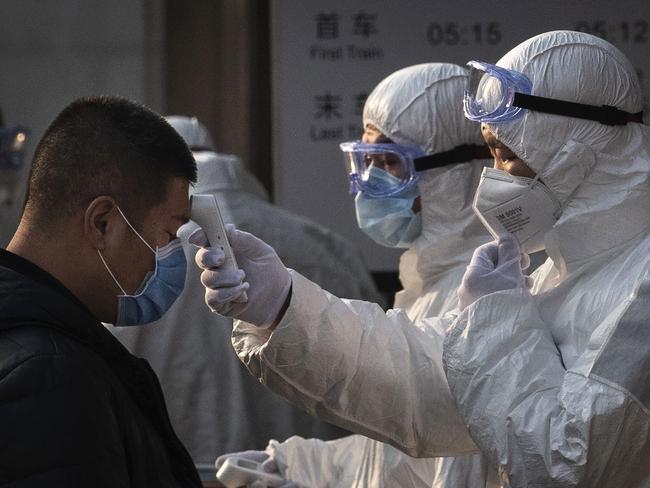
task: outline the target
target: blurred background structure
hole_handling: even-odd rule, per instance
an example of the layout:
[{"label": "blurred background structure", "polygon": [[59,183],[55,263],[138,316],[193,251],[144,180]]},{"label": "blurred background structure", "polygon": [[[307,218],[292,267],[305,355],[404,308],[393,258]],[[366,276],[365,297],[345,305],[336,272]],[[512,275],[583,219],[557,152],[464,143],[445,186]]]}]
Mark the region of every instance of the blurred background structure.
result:
[{"label": "blurred background structure", "polygon": [[[164,114],[194,115],[207,125],[220,152],[238,155],[266,188],[275,203],[336,230],[368,250],[367,263],[387,291],[394,287],[399,251],[379,248],[357,229],[338,142],[359,137],[364,97],[379,80],[402,66],[420,62],[447,61],[463,64],[471,58],[494,62],[510,48],[531,35],[553,29],[585,30],[613,42],[632,60],[641,75],[646,93],[650,95],[650,11],[645,0],[575,2],[506,0],[479,7],[473,1],[413,0],[395,2],[388,0],[58,0],[6,0],[0,3],[0,104],[6,124],[21,124],[32,129],[26,162],[47,125],[62,107],[78,96],[103,93],[120,94],[142,102]],[[15,227],[22,202],[21,197],[10,207],[0,209],[0,245],[5,245]],[[27,163],[17,185],[22,185],[28,169]]]}]

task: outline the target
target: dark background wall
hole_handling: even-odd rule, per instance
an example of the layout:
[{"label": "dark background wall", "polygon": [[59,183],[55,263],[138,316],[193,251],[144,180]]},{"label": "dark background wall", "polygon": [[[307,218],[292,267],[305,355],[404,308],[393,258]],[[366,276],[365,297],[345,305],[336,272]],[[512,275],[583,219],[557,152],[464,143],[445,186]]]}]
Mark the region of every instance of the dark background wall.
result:
[{"label": "dark background wall", "polygon": [[238,154],[271,192],[271,161],[270,109],[271,105],[269,27],[269,5],[267,1],[251,0],[165,0],[165,109],[168,114],[195,115],[210,129],[219,152]]}]

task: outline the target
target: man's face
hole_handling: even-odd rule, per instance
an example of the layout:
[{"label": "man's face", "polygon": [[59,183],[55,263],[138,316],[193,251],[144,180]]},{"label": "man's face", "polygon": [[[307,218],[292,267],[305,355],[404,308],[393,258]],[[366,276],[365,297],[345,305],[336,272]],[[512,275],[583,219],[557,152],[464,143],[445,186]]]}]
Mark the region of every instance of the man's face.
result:
[{"label": "man's face", "polygon": [[532,178],[536,177],[536,173],[527,165],[511,150],[497,139],[493,132],[491,132],[487,125],[482,124],[481,129],[484,140],[489,148],[494,160],[494,168],[505,171],[514,176],[518,176]]},{"label": "man's face", "polygon": [[[154,250],[167,244],[176,238],[176,233],[179,227],[188,221],[190,217],[190,202],[188,194],[189,182],[184,178],[172,178],[167,187],[167,198],[160,204],[150,209],[145,215],[139,232],[143,238]],[[147,273],[155,270],[155,255],[129,227],[125,221],[121,231],[122,236],[116,236],[117,240],[121,240],[120,251],[108,261],[110,266],[115,267],[113,271],[122,286],[128,294],[134,293],[141,284]],[[129,215],[124,214],[128,220]]]}]

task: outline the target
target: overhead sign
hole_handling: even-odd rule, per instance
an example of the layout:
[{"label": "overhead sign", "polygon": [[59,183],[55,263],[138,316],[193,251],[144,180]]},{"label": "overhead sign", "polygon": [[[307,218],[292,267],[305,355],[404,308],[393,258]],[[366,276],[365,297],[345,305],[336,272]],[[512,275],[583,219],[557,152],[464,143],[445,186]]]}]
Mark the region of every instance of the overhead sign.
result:
[{"label": "overhead sign", "polygon": [[306,216],[344,235],[367,249],[365,255],[372,270],[395,270],[402,251],[381,248],[358,230],[339,143],[360,138],[363,106],[367,96],[377,83],[393,71],[409,65],[426,62],[451,62],[463,65],[472,58],[494,63],[510,49],[527,38],[546,31],[561,29],[581,30],[605,38],[621,49],[637,67],[647,98],[650,94],[650,12],[647,0],[633,0],[624,2],[547,0],[543,2],[508,0],[483,4],[467,0],[444,1],[414,0],[396,2],[391,0],[361,1],[275,0],[272,11],[274,123],[274,166],[276,202],[292,211]]}]

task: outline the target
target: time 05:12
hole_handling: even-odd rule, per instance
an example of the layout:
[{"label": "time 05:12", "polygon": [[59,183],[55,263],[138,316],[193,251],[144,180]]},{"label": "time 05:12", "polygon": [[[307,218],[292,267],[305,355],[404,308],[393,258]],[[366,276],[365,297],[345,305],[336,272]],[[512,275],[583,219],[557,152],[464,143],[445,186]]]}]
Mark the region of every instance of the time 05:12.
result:
[{"label": "time 05:12", "polygon": [[625,21],[615,24],[610,24],[604,20],[586,21],[579,21],[574,25],[575,30],[592,34],[602,38],[611,42],[634,43],[634,44],[647,43],[650,38],[649,34],[649,25],[646,20],[638,19],[637,20]]}]

